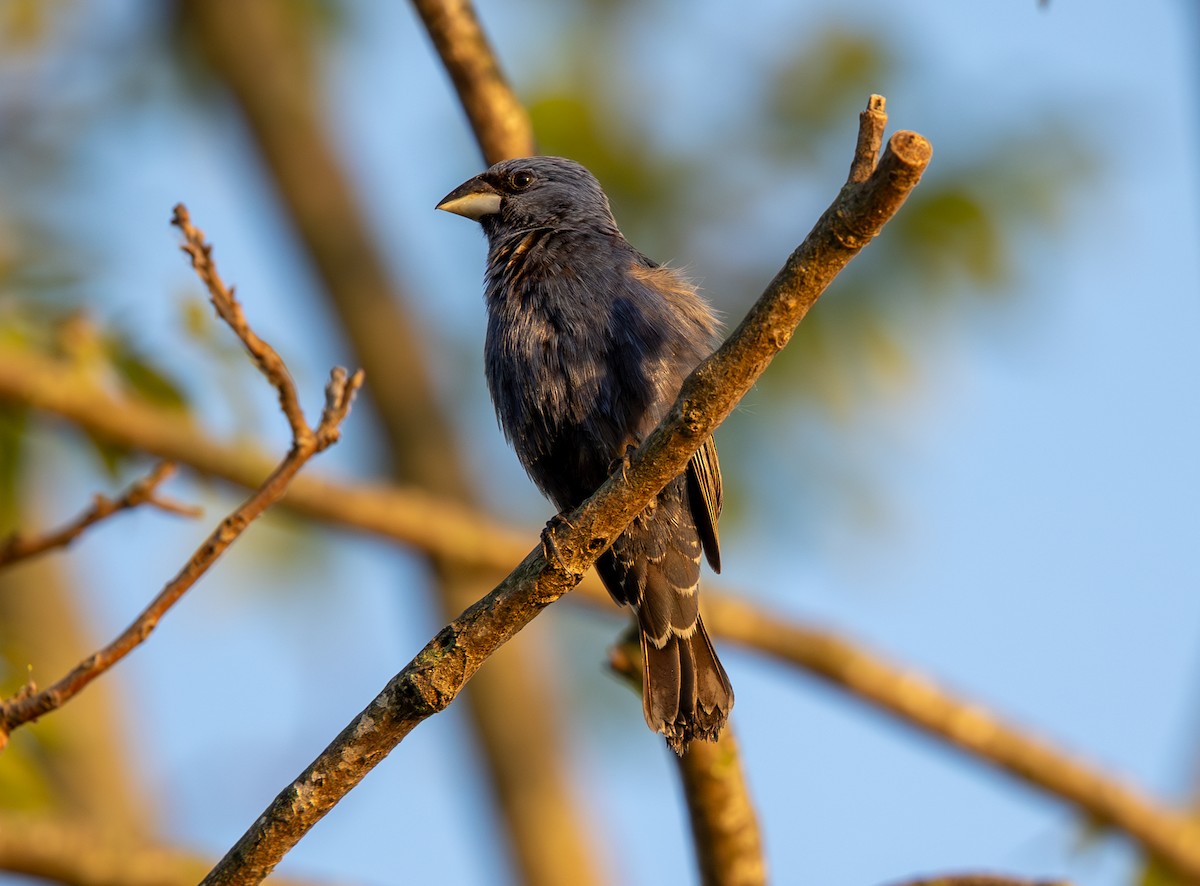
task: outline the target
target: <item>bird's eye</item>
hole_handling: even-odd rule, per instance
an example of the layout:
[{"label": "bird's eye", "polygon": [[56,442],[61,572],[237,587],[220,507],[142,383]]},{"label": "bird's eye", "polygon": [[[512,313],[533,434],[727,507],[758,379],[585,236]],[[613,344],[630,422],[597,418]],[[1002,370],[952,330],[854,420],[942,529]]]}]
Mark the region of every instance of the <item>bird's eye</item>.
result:
[{"label": "bird's eye", "polygon": [[510,185],[513,190],[523,190],[529,187],[533,183],[534,179],[533,173],[527,170],[521,170],[512,174],[510,178]]}]

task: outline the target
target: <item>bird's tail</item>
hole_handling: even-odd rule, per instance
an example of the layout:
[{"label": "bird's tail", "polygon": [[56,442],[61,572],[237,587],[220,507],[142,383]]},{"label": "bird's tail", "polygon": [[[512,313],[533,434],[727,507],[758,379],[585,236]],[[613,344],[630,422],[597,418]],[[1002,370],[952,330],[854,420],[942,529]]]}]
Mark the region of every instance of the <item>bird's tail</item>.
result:
[{"label": "bird's tail", "polygon": [[640,631],[643,666],[643,698],[645,718],[651,729],[664,735],[670,747],[681,755],[693,739],[715,741],[727,720],[734,702],[733,690],[728,677],[714,650],[701,619],[697,616],[694,627],[686,637],[672,632],[661,648],[655,645],[644,629]]}]

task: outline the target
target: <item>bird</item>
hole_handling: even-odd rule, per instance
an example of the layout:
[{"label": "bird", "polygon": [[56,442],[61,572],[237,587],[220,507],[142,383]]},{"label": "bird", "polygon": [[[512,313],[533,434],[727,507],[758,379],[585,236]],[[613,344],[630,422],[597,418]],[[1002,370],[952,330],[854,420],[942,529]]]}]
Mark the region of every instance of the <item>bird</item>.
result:
[{"label": "bird", "polygon": [[[595,176],[579,163],[561,157],[537,156],[501,161],[448,193],[436,208],[479,222],[489,243],[483,289],[488,318],[484,347],[485,376],[500,426],[532,481],[560,511],[559,519],[590,496],[665,416],[687,376],[712,350],[718,328],[716,313],[679,272],[650,260],[627,241],[619,229],[606,196]],[[694,739],[716,741],[734,704],[733,690],[700,616],[698,587],[702,551],[713,571],[720,572],[718,521],[724,496],[716,447],[710,436],[690,461],[598,559],[595,567],[611,597],[635,613],[642,655],[643,710],[647,725],[680,755]]]}]

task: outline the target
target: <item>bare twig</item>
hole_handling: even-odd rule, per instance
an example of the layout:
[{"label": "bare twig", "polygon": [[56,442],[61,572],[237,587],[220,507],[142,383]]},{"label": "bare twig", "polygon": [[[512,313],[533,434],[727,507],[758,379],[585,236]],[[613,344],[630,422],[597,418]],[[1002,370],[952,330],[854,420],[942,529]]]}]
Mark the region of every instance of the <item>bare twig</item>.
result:
[{"label": "bare twig", "polygon": [[875,161],[881,147],[887,119],[885,101],[882,96],[872,95],[865,110],[860,113],[860,123],[857,143],[848,178],[849,183],[858,183],[865,182],[874,170]]},{"label": "bare twig", "polygon": [[230,290],[223,285],[211,261],[211,248],[203,240],[202,233],[190,225],[185,207],[178,205],[174,222],[185,233],[185,248],[208,288],[219,314],[239,336],[264,374],[279,391],[281,405],[293,429],[293,444],[287,456],[252,496],[220,523],[182,569],[123,633],[102,649],[80,662],[70,673],[45,690],[39,691],[31,681],[10,699],[0,704],[0,749],[13,729],[62,706],[146,639],[162,617],[259,515],[282,497],[292,478],[312,456],[336,442],[355,394],[363,380],[361,371],[349,378],[342,368],[335,368],[326,389],[326,405],[317,429],[310,429],[303,417],[293,381],[276,353],[249,328]]},{"label": "bare twig", "polygon": [[389,450],[399,476],[424,483],[445,495],[464,497],[470,483],[456,469],[457,440],[436,402],[428,344],[406,313],[404,291],[390,273],[382,249],[378,247],[353,183],[326,128],[318,81],[318,57],[313,42],[289,0],[269,0],[239,5],[235,16],[224,4],[198,0],[180,0],[180,22],[237,105],[298,236],[309,256],[359,363],[376,382],[366,392],[390,438],[404,443]]},{"label": "bare twig", "polygon": [[289,423],[295,443],[301,446],[312,432],[305,420],[291,376],[278,353],[249,327],[240,304],[236,299],[233,289],[226,286],[217,273],[211,254],[211,246],[204,241],[203,232],[191,225],[189,212],[183,204],[176,204],[171,223],[180,230],[184,237],[183,252],[188,255],[193,268],[208,290],[211,302],[220,317],[236,333],[257,366],[279,393],[280,406]]},{"label": "bare twig", "polygon": [[[693,844],[703,886],[763,886],[767,881],[767,872],[757,815],[748,790],[731,722],[722,731],[716,742],[694,741],[680,756],[672,755],[678,766],[693,836]],[[629,631],[610,651],[610,668],[632,687],[640,699],[642,690],[641,650],[635,635]]]},{"label": "bare twig", "polygon": [[505,159],[533,155],[535,151],[533,133],[528,115],[509,85],[469,0],[412,0],[416,9],[454,85],[486,163],[490,165]]},{"label": "bare twig", "polygon": [[444,628],[293,783],[284,789],[203,882],[207,884],[257,883],[267,876],[287,851],[420,722],[444,709],[489,656],[548,606],[579,583],[585,571],[644,507],[646,502],[684,469],[689,458],[729,413],[791,336],[793,330],[831,281],[898,209],[919,179],[932,154],[928,142],[914,133],[896,133],[871,177],[864,183],[846,186],[732,335],[690,375],[666,419],[630,457],[628,468],[610,477],[593,496],[571,513],[555,537],[561,562],[546,563],[539,543],[496,589]]},{"label": "bare twig", "polygon": [[146,504],[167,512],[198,518],[203,512],[201,508],[158,496],[158,487],[174,473],[175,467],[171,462],[162,462],[155,467],[150,474],[133,483],[116,500],[96,494],[92,505],[85,513],[61,528],[41,535],[29,537],[16,533],[0,544],[0,567],[28,558],[55,548],[67,546],[93,525],[122,511]]}]

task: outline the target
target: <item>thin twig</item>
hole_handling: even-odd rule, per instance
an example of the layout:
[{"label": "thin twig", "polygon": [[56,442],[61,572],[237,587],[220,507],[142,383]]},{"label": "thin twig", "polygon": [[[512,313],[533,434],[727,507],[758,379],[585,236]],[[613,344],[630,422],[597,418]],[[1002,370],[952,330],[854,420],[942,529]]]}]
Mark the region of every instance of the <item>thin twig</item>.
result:
[{"label": "thin twig", "polygon": [[610,477],[595,494],[568,516],[566,526],[554,535],[562,562],[547,563],[539,543],[499,586],[443,629],[293,783],[282,791],[206,879],[205,884],[257,883],[267,876],[287,851],[420,722],[446,708],[485,660],[550,604],[572,589],[595,560],[658,492],[685,468],[688,460],[733,408],[791,336],[795,327],[837,274],[885,224],[916,185],[932,154],[928,142],[914,133],[896,133],[871,176],[865,183],[845,187],[731,337],[690,375],[666,419],[632,455],[627,468]]},{"label": "thin twig", "polygon": [[236,103],[271,180],[357,360],[377,383],[366,392],[393,445],[387,453],[395,472],[406,481],[426,485],[444,495],[467,497],[471,486],[465,472],[457,472],[459,443],[437,400],[428,343],[405,307],[413,300],[393,273],[395,253],[378,245],[353,177],[338,154],[338,140],[330,134],[317,82],[320,68],[315,36],[287,0],[276,0],[239,4],[234,16],[224,4],[201,0],[181,0],[176,5],[180,25]]},{"label": "thin twig", "polygon": [[860,122],[856,147],[847,182],[858,184],[866,181],[874,170],[875,160],[881,147],[887,119],[886,114],[886,104],[883,96],[871,95],[866,109],[860,113]]},{"label": "thin twig", "polygon": [[91,507],[77,518],[59,529],[40,535],[29,537],[14,533],[0,545],[0,567],[70,544],[90,527],[122,511],[148,504],[163,511],[191,517],[203,516],[202,508],[159,496],[157,492],[158,487],[175,472],[175,465],[169,462],[161,462],[146,476],[133,483],[116,500],[97,494]]},{"label": "thin twig", "polygon": [[294,382],[279,354],[250,328],[232,287],[227,287],[218,275],[212,257],[212,246],[205,242],[203,232],[192,225],[186,208],[182,203],[175,206],[171,223],[183,233],[184,242],[180,249],[188,256],[195,271],[208,290],[211,302],[222,320],[235,332],[260,370],[278,391],[281,408],[289,423],[295,443],[300,446],[311,433],[298,400]]},{"label": "thin twig", "polygon": [[333,369],[326,391],[326,406],[315,432],[304,420],[290,375],[276,353],[249,328],[236,301],[220,279],[211,260],[211,248],[203,240],[201,233],[190,225],[185,207],[176,206],[174,222],[186,236],[185,248],[209,290],[218,311],[243,342],[266,377],[278,389],[281,405],[295,436],[289,453],[257,490],[243,504],[221,522],[178,573],[132,623],[113,641],[78,664],[71,672],[41,692],[31,680],[12,698],[0,704],[0,750],[13,729],[59,708],[144,641],[165,614],[257,517],[282,497],[292,479],[308,460],[335,442],[352,401],[363,380],[361,370],[351,377],[341,367]]},{"label": "thin twig", "polygon": [[[767,872],[757,814],[748,789],[733,728],[729,722],[716,742],[694,741],[682,755],[672,755],[678,767],[693,837],[693,848],[697,859],[702,886],[763,886],[767,881]],[[640,700],[642,689],[641,650],[635,635],[630,631],[610,650],[609,667],[632,688]]]},{"label": "thin twig", "polygon": [[511,89],[469,0],[413,0],[413,4],[421,18],[437,52],[450,76],[486,163],[490,165],[505,159],[533,155],[535,151],[532,127],[527,113]]}]

